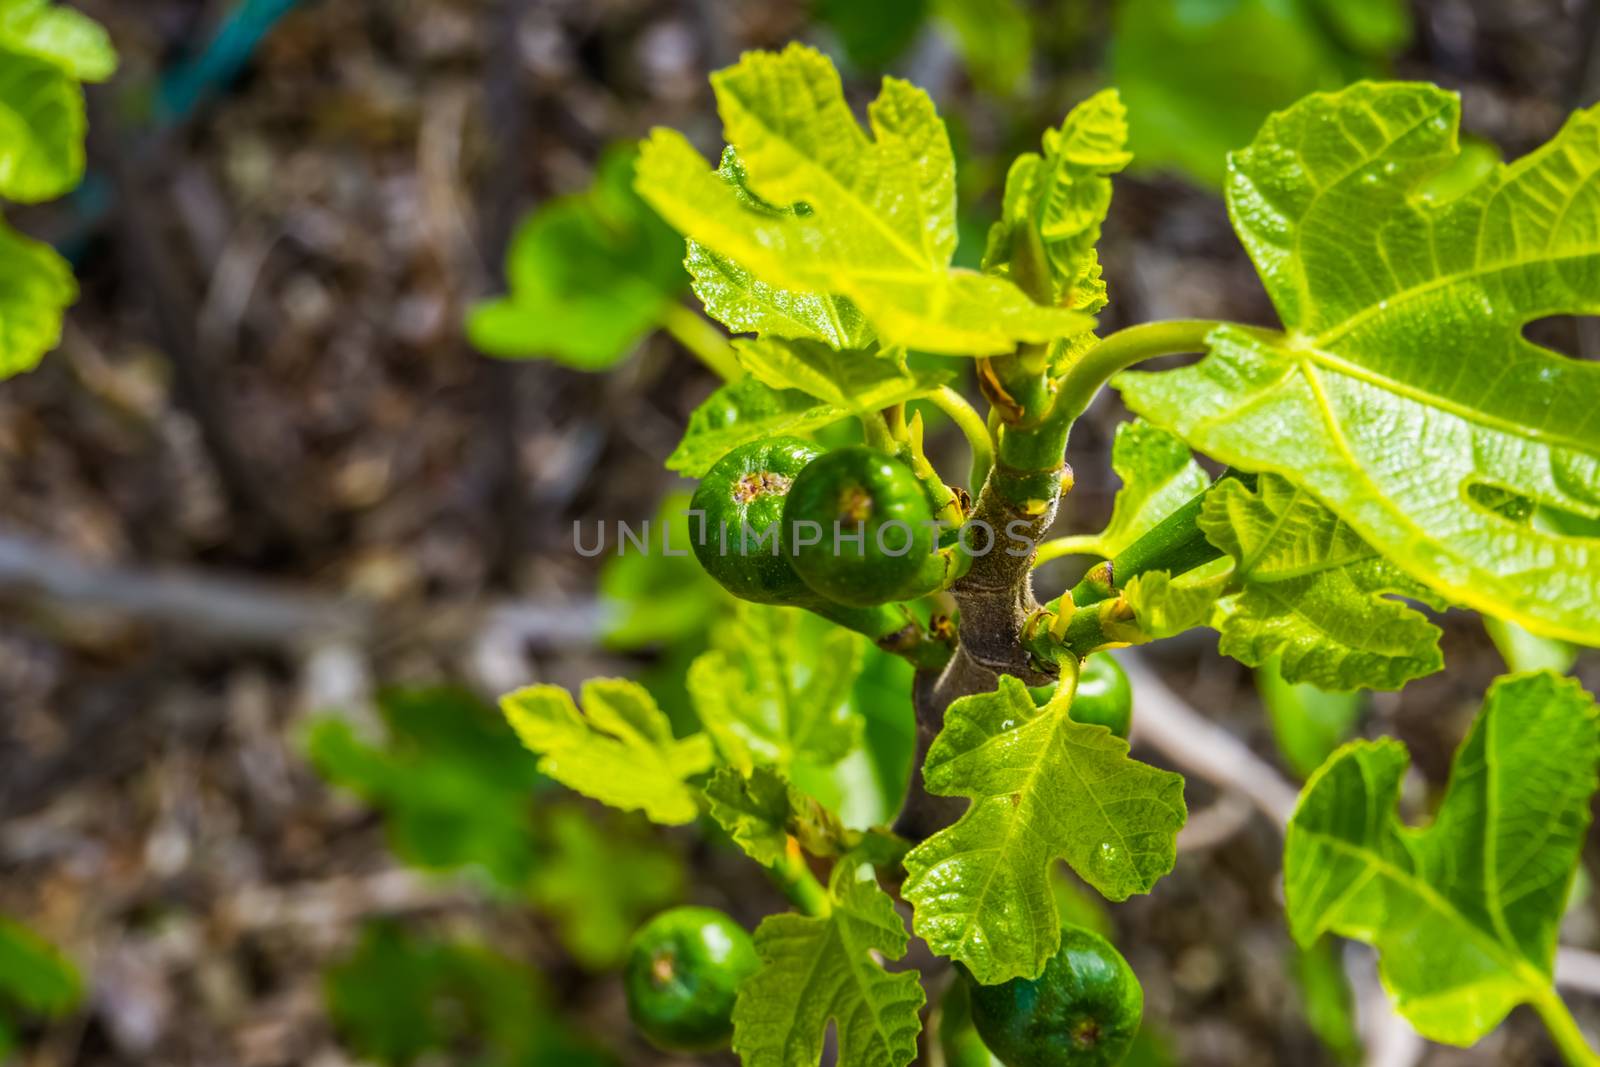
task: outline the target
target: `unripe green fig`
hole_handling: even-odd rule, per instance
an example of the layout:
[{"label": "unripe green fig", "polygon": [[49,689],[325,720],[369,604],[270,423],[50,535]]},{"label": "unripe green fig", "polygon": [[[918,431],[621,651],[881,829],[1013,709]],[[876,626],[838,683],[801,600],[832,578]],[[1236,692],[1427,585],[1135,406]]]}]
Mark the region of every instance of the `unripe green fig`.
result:
[{"label": "unripe green fig", "polygon": [[694,551],[703,568],[724,588],[741,599],[763,604],[804,605],[816,599],[791,563],[789,538],[783,519],[785,502],[796,479],[822,452],[813,444],[798,437],[773,437],[741,446],[720,459],[702,480],[691,501],[690,533]]},{"label": "unripe green fig", "polygon": [[1116,659],[1105,653],[1097,653],[1089,656],[1082,665],[1080,677],[1069,714],[1077,722],[1104,725],[1119,737],[1126,739],[1130,732],[1133,707],[1133,694],[1127,675]]},{"label": "unripe green fig", "polygon": [[970,982],[971,1011],[974,1025],[989,1050],[1007,1067],[1112,1067],[1122,1061],[1141,1027],[1143,1003],[1142,988],[1128,963],[1106,939],[1082,927],[1063,926],[1061,948],[1036,979],[1019,978],[989,987]]},{"label": "unripe green fig", "polygon": [[[1125,672],[1114,658],[1104,653],[1095,653],[1084,661],[1069,714],[1074,721],[1105,726],[1120,738],[1127,739],[1131,728],[1132,712],[1132,689]],[[1036,704],[1043,707],[1055,693],[1055,686],[1031,687]]]},{"label": "unripe green fig", "polygon": [[927,491],[911,467],[898,458],[864,446],[851,446],[826,453],[809,464],[793,482],[784,511],[784,525],[795,537],[794,569],[811,589],[828,600],[857,607],[917,598],[937,588],[944,574],[944,560],[937,552],[937,532]]},{"label": "unripe green fig", "polygon": [[639,1031],[655,1046],[666,1051],[693,1052],[708,1051],[726,1046],[732,1035],[731,1016],[739,983],[760,966],[750,935],[722,911],[703,907],[678,907],[657,915],[635,933],[625,966],[624,981],[629,1016]]}]

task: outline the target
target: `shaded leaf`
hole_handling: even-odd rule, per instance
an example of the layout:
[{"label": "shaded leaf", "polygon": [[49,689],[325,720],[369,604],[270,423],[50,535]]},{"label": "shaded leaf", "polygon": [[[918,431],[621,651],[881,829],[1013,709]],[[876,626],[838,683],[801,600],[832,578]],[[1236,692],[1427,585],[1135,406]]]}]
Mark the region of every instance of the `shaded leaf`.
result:
[{"label": "shaded leaf", "polygon": [[734,341],[734,346],[739,362],[757,379],[774,390],[797,389],[845,413],[860,414],[876,411],[928,395],[954,379],[950,372],[908,369],[903,352],[876,355],[859,351],[839,351],[817,341],[768,339]]},{"label": "shaded leaf", "polygon": [[973,81],[983,88],[997,93],[1012,93],[1022,90],[1029,72],[1033,34],[1029,14],[1017,0],[932,0],[932,16],[950,30]]},{"label": "shaded leaf", "polygon": [[15,1003],[28,1012],[51,1017],[67,1014],[77,1006],[83,995],[82,983],[75,968],[55,947],[16,922],[0,917],[0,1001]]},{"label": "shaded leaf", "polygon": [[508,295],[476,305],[466,324],[472,344],[487,354],[507,358],[548,357],[584,370],[605,370],[619,361],[659,324],[687,280],[682,267],[683,242],[633,191],[631,182],[636,151],[630,146],[612,149],[600,163],[591,189],[552,200],[539,207],[520,223],[507,254]]},{"label": "shaded leaf", "polygon": [[604,614],[604,638],[608,647],[625,650],[663,645],[692,646],[728,607],[729,597],[698,563],[691,550],[690,494],[681,492],[667,493],[650,524],[651,552],[622,552],[608,557],[599,577],[599,592]]},{"label": "shaded leaf", "polygon": [[426,1057],[473,1063],[474,1067],[534,1067],[554,1063],[567,1067],[602,1067],[615,1061],[564,1027],[536,973],[518,962],[468,942],[439,940],[409,933],[390,922],[374,922],[365,927],[358,948],[326,973],[325,984],[328,1013],[343,1041],[364,1058],[384,1064],[405,1065]]},{"label": "shaded leaf", "polygon": [[1226,152],[1247,145],[1269,113],[1315,91],[1335,89],[1357,78],[1381,73],[1380,59],[1403,45],[1409,30],[1405,0],[1210,0],[1203,4],[1168,0],[1118,0],[1111,42],[1109,80],[1120,88],[1131,113],[1131,147],[1140,168],[1177,167],[1193,179],[1215,187],[1224,183]]},{"label": "shaded leaf", "polygon": [[833,626],[803,642],[799,632],[800,610],[738,602],[735,617],[715,633],[714,648],[698,657],[689,671],[689,690],[702,724],[728,764],[747,774],[757,765],[772,765],[785,772],[798,758],[817,765],[835,764],[853,750],[860,735],[860,722],[849,705],[850,691],[862,664],[861,640],[851,632]]},{"label": "shaded leaf", "polygon": [[1360,721],[1366,699],[1360,691],[1330,692],[1305,683],[1293,684],[1283,679],[1277,660],[1264,664],[1255,671],[1256,685],[1269,718],[1275,742],[1287,765],[1302,779],[1313,773],[1338,746],[1350,738]]},{"label": "shaded leaf", "polygon": [[1288,828],[1285,851],[1285,899],[1292,930],[1303,946],[1330,932],[1366,941],[1379,949],[1382,981],[1401,1014],[1426,1038],[1467,1046],[1488,1034],[1517,1003],[1553,1001],[1551,977],[1559,923],[1590,819],[1589,800],[1596,786],[1596,703],[1576,682],[1543,673],[1502,678],[1490,688],[1484,707],[1454,758],[1448,790],[1432,823],[1422,830],[1405,827],[1395,813],[1408,755],[1396,740],[1356,741],[1339,750],[1307,784]]},{"label": "shaded leaf", "polygon": [[1187,447],[1174,435],[1138,420],[1118,424],[1112,452],[1112,466],[1122,483],[1114,500],[1112,516],[1104,529],[1096,536],[1080,539],[1081,551],[1108,558],[1116,556],[1154,526],[1211,484],[1208,476],[1193,459]]},{"label": "shaded leaf", "polygon": [[568,805],[549,811],[541,835],[541,857],[527,884],[527,899],[541,912],[554,919],[562,945],[577,963],[591,970],[602,971],[620,965],[637,927],[654,913],[682,900],[686,874],[680,857],[639,831],[638,819],[607,813],[600,817],[579,807]]},{"label": "shaded leaf", "polygon": [[849,416],[849,412],[818,401],[795,389],[773,389],[752,376],[721,386],[692,413],[683,438],[665,463],[668,469],[692,477],[703,477],[725,454],[745,444],[771,436],[808,434]]}]

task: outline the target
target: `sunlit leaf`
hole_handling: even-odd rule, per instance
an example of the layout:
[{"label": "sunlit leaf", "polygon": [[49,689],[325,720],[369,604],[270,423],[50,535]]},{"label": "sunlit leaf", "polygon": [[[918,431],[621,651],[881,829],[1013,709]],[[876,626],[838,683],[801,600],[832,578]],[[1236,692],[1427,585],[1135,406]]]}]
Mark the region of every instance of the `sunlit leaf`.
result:
[{"label": "sunlit leaf", "polygon": [[1008,174],[1001,217],[989,230],[983,268],[1016,278],[1023,268],[1017,261],[1017,243],[1029,232],[1036,233],[1048,266],[1052,298],[1060,304],[1093,313],[1106,304],[1095,247],[1112,198],[1111,176],[1128,164],[1126,114],[1116,90],[1105,90],[1074,106],[1059,128],[1045,131],[1041,152],[1018,155]]},{"label": "sunlit leaf", "polygon": [[48,62],[78,81],[91,82],[103,81],[116,70],[117,58],[108,34],[98,23],[76,10],[44,0],[0,0],[0,49]]},{"label": "sunlit leaf", "polygon": [[909,939],[892,899],[851,860],[836,863],[830,886],[831,911],[825,916],[774,915],[764,919],[753,937],[762,968],[741,985],[734,1011],[734,1048],[745,1067],[790,1067],[820,1063],[830,1022],[837,1035],[839,1062],[857,1067],[904,1067],[916,1058],[923,993],[914,970],[888,974],[880,961],[904,956]]},{"label": "sunlit leaf", "polygon": [[697,816],[696,793],[686,780],[709,769],[713,758],[710,740],[702,733],[680,740],[673,738],[669,722],[644,687],[624,679],[592,679],[581,687],[584,710],[581,714],[568,691],[556,686],[538,685],[518,690],[501,698],[501,708],[525,746],[540,756],[538,769],[573,790],[622,810],[641,810],[654,821],[672,825],[691,821]]},{"label": "sunlit leaf", "polygon": [[778,53],[748,52],[739,64],[712,76],[726,135],[747,172],[744,189],[730,184],[677,132],[657,128],[643,146],[636,183],[641,195],[687,237],[779,290],[846,297],[861,310],[882,343],[953,355],[979,355],[1009,351],[1020,341],[1041,342],[1083,331],[1093,324],[1084,315],[1034,304],[1015,286],[1000,278],[949,268],[956,242],[954,165],[946,131],[925,93],[891,77],[869,110],[873,136],[869,138],[854,118],[830,61],[810,48],[795,44]]},{"label": "sunlit leaf", "polygon": [[1455,159],[1457,97],[1427,84],[1368,84],[1307,99],[1268,121],[1253,147],[1232,156],[1228,192],[1231,215],[1288,329],[1282,338],[1234,326],[1214,331],[1206,360],[1174,371],[1122,375],[1123,399],[1141,415],[1180,434],[1192,447],[1243,469],[1275,472],[1308,490],[1376,551],[1445,598],[1518,623],[1535,632],[1587,644],[1600,641],[1593,620],[1600,605],[1600,536],[1557,532],[1500,510],[1493,498],[1507,491],[1587,523],[1600,516],[1600,364],[1570,359],[1524,340],[1523,324],[1551,314],[1600,312],[1600,108],[1576,113],[1553,141],[1445,202],[1415,196],[1419,184]]},{"label": "sunlit leaf", "polygon": [[914,928],[936,952],[959,960],[985,985],[1021,976],[1036,977],[1060,946],[1060,922],[1050,880],[1052,864],[1064,858],[1081,878],[1113,901],[1147,891],[1174,865],[1176,835],[1186,819],[1182,777],[1129,759],[1128,745],[1105,728],[1074,722],[1063,704],[1037,708],[1027,687],[1016,677],[1001,676],[999,691],[960,698],[946,712],[945,726],[929,750],[924,772],[929,793],[973,798],[960,820],[920,844],[906,856],[903,895],[914,907]]},{"label": "sunlit leaf", "polygon": [[0,221],[0,380],[31,369],[60,341],[63,312],[77,297],[77,286],[67,263],[49,247],[24,237]]},{"label": "sunlit leaf", "polygon": [[[817,339],[836,349],[866,349],[876,338],[858,308],[845,296],[783,289],[767,283],[752,272],[690,239],[685,264],[694,280],[693,287],[708,313],[736,333],[749,332],[767,336]],[[742,206],[754,212],[780,218],[794,218],[798,213],[796,206],[781,207],[767,203],[748,189],[748,174],[734,147],[725,148],[718,172]]]},{"label": "sunlit leaf", "polygon": [[81,180],[84,167],[84,141],[87,125],[82,88],[72,77],[47,60],[8,51],[0,43],[0,196],[14,201],[32,203],[56,198],[71,190]]},{"label": "sunlit leaf", "polygon": [[724,828],[747,855],[760,864],[771,865],[783,859],[791,837],[813,855],[832,856],[848,850],[856,836],[847,832],[830,812],[788,783],[780,774],[769,767],[756,767],[748,776],[731,767],[722,767],[712,777],[705,789],[712,817]]},{"label": "sunlit leaf", "polygon": [[1254,667],[1276,659],[1285,681],[1313,683],[1329,691],[1359,688],[1398,689],[1409,679],[1440,670],[1439,630],[1420,613],[1389,594],[1436,599],[1376,553],[1352,529],[1305,492],[1282,478],[1263,474],[1254,491],[1237,479],[1222,480],[1208,493],[1198,522],[1209,540],[1236,561],[1231,583],[1239,591],[1220,600],[1212,624],[1221,632],[1220,651]]}]

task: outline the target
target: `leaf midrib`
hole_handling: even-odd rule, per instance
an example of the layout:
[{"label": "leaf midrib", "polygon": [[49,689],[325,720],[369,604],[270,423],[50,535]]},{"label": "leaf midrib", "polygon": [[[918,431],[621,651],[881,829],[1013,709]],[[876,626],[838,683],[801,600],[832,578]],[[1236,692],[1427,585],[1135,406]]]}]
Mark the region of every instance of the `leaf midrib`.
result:
[{"label": "leaf midrib", "polygon": [[[872,965],[867,950],[883,951],[879,946],[869,943],[856,944],[849,934],[846,921],[847,915],[837,911],[829,919],[845,957],[847,968],[856,986],[859,999],[866,1009],[884,1051],[886,1060],[892,1060],[893,1038],[887,1030],[880,1010],[868,993],[872,985],[863,977],[864,970]],[[842,1031],[844,1020],[838,1018],[837,1014],[832,1013]],[[842,1046],[844,1035],[841,1031],[839,1038]]]}]

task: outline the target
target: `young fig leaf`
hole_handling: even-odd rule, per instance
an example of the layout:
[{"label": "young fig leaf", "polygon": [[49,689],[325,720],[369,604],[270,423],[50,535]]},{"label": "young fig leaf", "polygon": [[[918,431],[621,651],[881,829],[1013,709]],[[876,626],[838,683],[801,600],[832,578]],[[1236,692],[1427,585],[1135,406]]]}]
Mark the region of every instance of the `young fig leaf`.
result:
[{"label": "young fig leaf", "polygon": [[1182,777],[1129,759],[1127,743],[1103,727],[1074,722],[1063,704],[1037,707],[1022,680],[1002,675],[998,691],[958,699],[947,711],[945,726],[928,753],[924,774],[929,793],[973,798],[962,818],[917,846],[904,858],[908,877],[902,893],[915,909],[914,929],[935,951],[963,963],[980,983],[994,984],[1018,977],[1036,977],[1060,945],[1060,920],[1050,886],[1051,868],[1060,858],[1110,900],[1148,891],[1174,864],[1176,834],[1186,820]]}]

